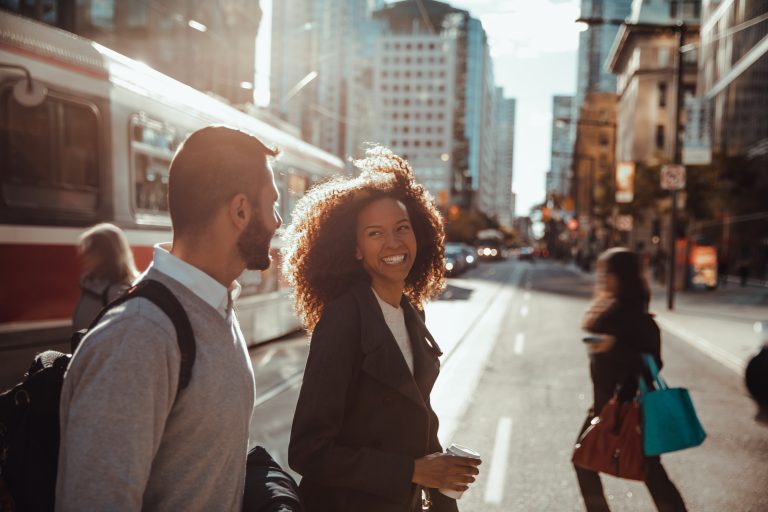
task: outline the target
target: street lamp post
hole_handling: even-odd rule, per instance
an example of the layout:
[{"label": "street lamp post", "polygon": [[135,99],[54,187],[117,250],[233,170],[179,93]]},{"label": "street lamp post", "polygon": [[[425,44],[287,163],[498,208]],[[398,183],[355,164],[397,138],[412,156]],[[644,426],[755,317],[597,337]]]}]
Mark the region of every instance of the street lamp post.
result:
[{"label": "street lamp post", "polygon": [[[674,163],[679,165],[682,161],[682,156],[680,136],[680,117],[683,99],[684,99],[682,82],[684,77],[683,52],[686,28],[685,23],[681,23],[677,25],[678,40],[676,70],[676,102],[674,120],[675,124],[674,153]],[[667,307],[670,311],[674,309],[675,296],[676,250],[676,241],[677,221],[676,217],[677,201],[677,190],[670,190],[671,198],[670,216],[669,255],[669,267],[667,289]]]}]

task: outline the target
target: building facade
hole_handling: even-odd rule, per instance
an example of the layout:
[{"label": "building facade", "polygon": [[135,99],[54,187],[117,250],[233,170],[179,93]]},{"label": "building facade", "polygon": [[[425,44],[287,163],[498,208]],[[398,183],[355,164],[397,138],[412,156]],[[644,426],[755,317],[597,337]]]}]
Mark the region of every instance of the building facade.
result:
[{"label": "building facade", "polygon": [[750,0],[739,2],[728,0],[705,0],[702,8],[701,47],[699,59],[699,94],[710,102],[713,133],[713,148],[717,154],[731,156],[750,153],[755,155],[768,153],[768,79],[768,22],[758,23],[736,32],[730,37],[722,37],[736,27],[768,13],[768,0]]},{"label": "building facade", "polygon": [[[445,77],[436,77],[437,93],[451,91],[451,96],[445,98],[445,108],[451,111],[450,116],[444,111],[441,129],[451,134],[450,149],[439,154],[450,170],[450,183],[447,199],[444,194],[437,196],[440,201],[468,208],[479,207],[481,200],[485,209],[493,209],[496,200],[489,194],[482,194],[483,183],[495,183],[495,137],[491,128],[493,120],[493,72],[485,33],[479,21],[471,17],[468,12],[434,0],[407,0],[391,4],[375,13],[374,18],[380,22],[379,49],[388,40],[393,43],[399,38],[412,38],[411,51],[417,52],[418,41],[428,36],[449,43],[453,55],[444,57],[452,60],[453,70],[444,69]],[[428,57],[415,53],[408,57],[404,52],[400,57],[414,63]],[[394,64],[374,58],[374,67],[382,68]],[[424,101],[430,101],[429,93],[422,90]],[[408,155],[413,154],[413,146],[410,141]],[[380,77],[381,70],[374,70],[374,77]],[[433,97],[432,101],[441,101],[441,97]],[[378,108],[385,108],[382,104],[376,102]],[[387,140],[376,135],[375,140]],[[401,53],[408,50],[401,46]],[[419,73],[415,66],[412,72]],[[421,65],[430,63],[422,60]]]},{"label": "building facade", "polygon": [[409,33],[385,33],[377,40],[374,61],[372,100],[378,127],[375,139],[387,145],[396,153],[407,159],[413,168],[417,178],[432,194],[441,208],[447,208],[450,202],[454,170],[451,156],[454,150],[453,129],[454,117],[453,99],[455,95],[456,39],[445,33],[432,33],[416,31]]},{"label": "building facade", "polygon": [[567,196],[570,192],[570,183],[572,171],[573,143],[572,137],[573,129],[572,107],[574,96],[554,96],[552,106],[550,169],[546,176],[546,195],[556,195]]},{"label": "building facade", "polygon": [[[678,38],[675,26],[678,19],[674,7],[676,0],[634,1],[631,22],[621,27],[609,60],[609,68],[617,77],[617,92],[619,96],[617,115],[617,161],[632,161],[648,166],[656,166],[674,161],[674,139],[679,121],[675,119],[677,54]],[[695,95],[697,76],[697,53],[695,46],[698,41],[699,9],[685,3],[691,7],[684,18],[687,26],[686,44],[692,45],[691,50],[683,53],[683,97]]]},{"label": "building facade", "polygon": [[768,165],[768,20],[754,23],[768,12],[768,0],[704,0],[702,5],[701,48],[699,55],[699,71],[698,94],[709,108],[713,162],[721,178],[727,180],[732,195],[725,198],[715,219],[692,226],[691,235],[705,237],[717,244],[720,258],[724,259],[727,273],[735,273],[739,265],[746,264],[752,277],[768,281],[768,210],[765,199],[768,195],[768,181],[765,176]]},{"label": "building facade", "polygon": [[505,98],[501,87],[496,87],[495,107],[496,155],[495,161],[496,167],[497,185],[494,212],[496,218],[501,225],[511,227],[515,216],[514,194],[512,190],[514,173],[514,144],[515,134],[516,100],[512,98]]},{"label": "building facade", "polygon": [[363,156],[365,141],[370,140],[373,111],[369,95],[372,82],[371,58],[377,25],[371,20],[374,10],[384,5],[383,0],[284,0],[273,3],[270,93],[270,109],[278,116],[300,127],[303,139],[342,158]]},{"label": "building facade", "polygon": [[161,2],[129,2],[84,0],[76,2],[52,1],[44,9],[41,2],[19,2],[15,12],[59,27],[97,42],[202,91],[211,93],[233,104],[239,105],[253,103],[256,39],[262,15],[259,0],[235,0],[213,3],[196,0],[172,0]]}]

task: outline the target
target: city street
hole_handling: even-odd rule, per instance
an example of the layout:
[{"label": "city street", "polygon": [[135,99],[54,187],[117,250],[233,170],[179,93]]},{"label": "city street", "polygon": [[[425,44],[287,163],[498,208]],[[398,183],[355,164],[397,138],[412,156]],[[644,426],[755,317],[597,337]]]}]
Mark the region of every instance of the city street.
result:
[{"label": "city street", "polygon": [[[570,460],[572,445],[591,400],[591,387],[579,323],[592,291],[592,277],[563,264],[540,261],[533,263],[510,261],[485,264],[459,278],[451,279],[442,299],[427,306],[427,322],[443,350],[443,369],[433,392],[433,405],[442,421],[440,435],[444,444],[455,442],[477,449],[484,457],[480,478],[461,500],[461,511],[583,511]],[[768,508],[768,465],[768,426],[754,422],[755,406],[745,392],[740,373],[681,338],[663,332],[664,376],[671,386],[688,387],[709,437],[701,447],[663,457],[664,464],[692,511],[759,511]],[[261,404],[254,415],[253,441],[267,446],[284,463],[289,428],[307,345],[303,335],[255,351],[253,355]],[[604,477],[606,493],[617,511],[641,511],[654,510],[643,484]],[[678,313],[660,315],[673,322],[697,309],[682,297]],[[740,344],[757,348],[756,337],[752,333]],[[652,307],[661,312],[664,306],[663,297],[655,298]],[[745,311],[765,315],[766,307],[754,307]],[[728,339],[727,350],[737,350]],[[685,334],[695,328],[686,324]]]}]

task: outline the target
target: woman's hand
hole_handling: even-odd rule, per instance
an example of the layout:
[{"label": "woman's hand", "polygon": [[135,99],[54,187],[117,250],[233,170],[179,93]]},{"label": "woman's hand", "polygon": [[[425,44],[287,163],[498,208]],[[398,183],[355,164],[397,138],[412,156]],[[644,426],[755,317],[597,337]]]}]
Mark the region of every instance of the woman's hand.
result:
[{"label": "woman's hand", "polygon": [[611,335],[599,335],[599,341],[593,342],[587,344],[588,350],[591,353],[603,353],[608,351],[612,349],[616,341],[615,337]]},{"label": "woman's hand", "polygon": [[479,474],[478,466],[481,460],[457,456],[446,453],[437,452],[415,460],[412,482],[428,488],[447,489],[462,492],[467,490],[469,485],[475,481],[475,476]]}]

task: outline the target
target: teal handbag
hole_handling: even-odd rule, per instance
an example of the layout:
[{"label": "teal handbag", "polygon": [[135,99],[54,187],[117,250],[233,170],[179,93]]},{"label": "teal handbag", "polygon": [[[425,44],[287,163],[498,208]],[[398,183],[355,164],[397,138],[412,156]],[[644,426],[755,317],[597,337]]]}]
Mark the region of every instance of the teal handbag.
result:
[{"label": "teal handbag", "polygon": [[643,447],[645,456],[655,456],[700,445],[706,439],[706,434],[698,418],[689,394],[688,390],[684,388],[669,388],[666,383],[661,377],[654,357],[649,354],[642,354],[643,359],[653,378],[655,389],[649,389],[644,378],[640,378],[639,384],[643,431]]}]

